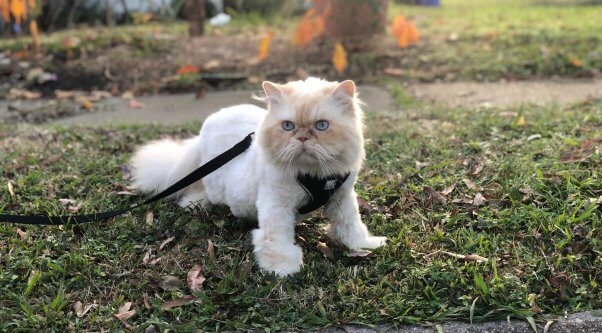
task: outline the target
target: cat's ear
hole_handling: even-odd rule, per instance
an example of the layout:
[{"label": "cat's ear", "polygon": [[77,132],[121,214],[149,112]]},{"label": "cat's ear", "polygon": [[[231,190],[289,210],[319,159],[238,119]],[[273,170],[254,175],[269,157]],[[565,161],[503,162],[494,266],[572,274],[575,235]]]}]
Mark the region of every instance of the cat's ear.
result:
[{"label": "cat's ear", "polygon": [[334,95],[337,97],[351,100],[351,99],[355,97],[356,89],[355,83],[351,80],[346,80],[338,84],[334,91]]},{"label": "cat's ear", "polygon": [[277,104],[281,101],[282,97],[286,90],[286,87],[269,81],[263,81],[262,85],[264,92],[263,100],[266,104],[271,105]]},{"label": "cat's ear", "polygon": [[277,84],[269,81],[265,81],[261,84],[264,90],[265,96],[269,98],[278,98],[282,96],[281,86]]}]

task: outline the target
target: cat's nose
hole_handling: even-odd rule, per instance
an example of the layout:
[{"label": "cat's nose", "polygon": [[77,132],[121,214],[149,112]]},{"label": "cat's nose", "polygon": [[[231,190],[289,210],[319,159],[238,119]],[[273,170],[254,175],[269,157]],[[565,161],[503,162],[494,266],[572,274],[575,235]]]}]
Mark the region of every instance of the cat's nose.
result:
[{"label": "cat's nose", "polygon": [[302,142],[304,142],[310,139],[310,138],[305,136],[304,136],[297,137],[298,140]]}]

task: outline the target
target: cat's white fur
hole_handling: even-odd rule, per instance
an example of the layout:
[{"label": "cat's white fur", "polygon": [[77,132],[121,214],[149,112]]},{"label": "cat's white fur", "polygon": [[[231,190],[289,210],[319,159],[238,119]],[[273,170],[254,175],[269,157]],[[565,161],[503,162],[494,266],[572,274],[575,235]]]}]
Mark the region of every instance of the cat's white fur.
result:
[{"label": "cat's white fur", "polygon": [[[182,142],[164,141],[154,142],[139,149],[132,160],[135,187],[148,192],[161,191],[196,168],[228,149],[252,132],[256,133],[255,138],[247,151],[191,187],[178,194],[178,202],[182,206],[198,203],[227,205],[235,216],[258,220],[259,226],[252,234],[255,255],[259,266],[265,270],[283,276],[298,272],[303,265],[302,248],[295,244],[294,226],[303,216],[297,215],[297,209],[308,201],[308,196],[296,181],[296,175],[301,172],[316,174],[322,176],[330,171],[341,174],[351,172],[350,176],[330,200],[325,208],[325,213],[332,223],[325,228],[329,236],[351,249],[374,248],[384,245],[386,238],[371,235],[361,220],[355,192],[353,187],[363,158],[363,138],[361,134],[361,115],[353,83],[347,80],[346,86],[332,90],[333,97],[325,96],[312,111],[317,119],[338,117],[345,107],[355,107],[358,119],[353,126],[358,126],[360,146],[341,153],[341,159],[321,165],[299,151],[304,144],[292,139],[286,148],[297,153],[296,163],[282,163],[281,158],[271,155],[263,145],[267,145],[267,132],[261,128],[268,117],[268,111],[253,105],[241,105],[225,108],[207,118],[202,127],[199,136]],[[296,111],[283,92],[287,89],[298,98],[308,97],[336,84],[314,78],[290,83],[286,87],[264,82],[270,112],[275,112],[275,122],[293,118]],[[353,104],[341,103],[341,99],[349,99]],[[332,119],[332,126],[336,126],[336,119]]]}]

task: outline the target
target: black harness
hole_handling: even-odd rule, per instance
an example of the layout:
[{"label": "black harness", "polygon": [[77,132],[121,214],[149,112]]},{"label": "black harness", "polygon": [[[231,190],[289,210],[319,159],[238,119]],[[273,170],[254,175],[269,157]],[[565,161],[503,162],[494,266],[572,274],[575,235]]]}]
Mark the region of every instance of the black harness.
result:
[{"label": "black harness", "polygon": [[[83,215],[48,216],[44,215],[18,215],[0,214],[0,222],[36,225],[50,225],[79,224],[106,220],[118,216],[135,209],[152,203],[169,196],[200,180],[204,177],[210,174],[246,151],[250,146],[252,142],[252,135],[255,133],[251,133],[242,140],[226,151],[201,166],[174,184],[163,191],[140,203],[131,206],[127,208]],[[310,197],[310,201],[298,210],[300,214],[306,214],[315,210],[326,204],[328,200],[347,178],[349,174],[341,177],[340,176],[330,177],[323,179],[301,175],[297,177],[297,181],[303,188]]]},{"label": "black harness", "polygon": [[324,206],[335,192],[346,180],[349,176],[349,173],[342,176],[335,175],[324,178],[319,178],[308,175],[299,175],[296,179],[298,183],[308,195],[310,199],[308,203],[298,209],[299,214],[306,214],[314,211]]}]

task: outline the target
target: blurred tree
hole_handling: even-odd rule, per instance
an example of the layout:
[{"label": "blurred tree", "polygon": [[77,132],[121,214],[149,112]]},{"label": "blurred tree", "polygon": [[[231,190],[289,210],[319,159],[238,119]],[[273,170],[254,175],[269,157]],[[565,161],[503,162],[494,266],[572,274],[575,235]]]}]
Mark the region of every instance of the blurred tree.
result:
[{"label": "blurred tree", "polygon": [[204,26],[206,14],[205,9],[205,0],[187,0],[186,5],[186,14],[189,25],[189,34],[191,37],[200,36],[204,34]]},{"label": "blurred tree", "polygon": [[389,0],[313,0],[314,7],[319,14],[324,18],[324,35],[341,41],[344,43],[347,49],[364,48],[369,42],[375,34],[384,33],[387,22],[387,13]]}]

